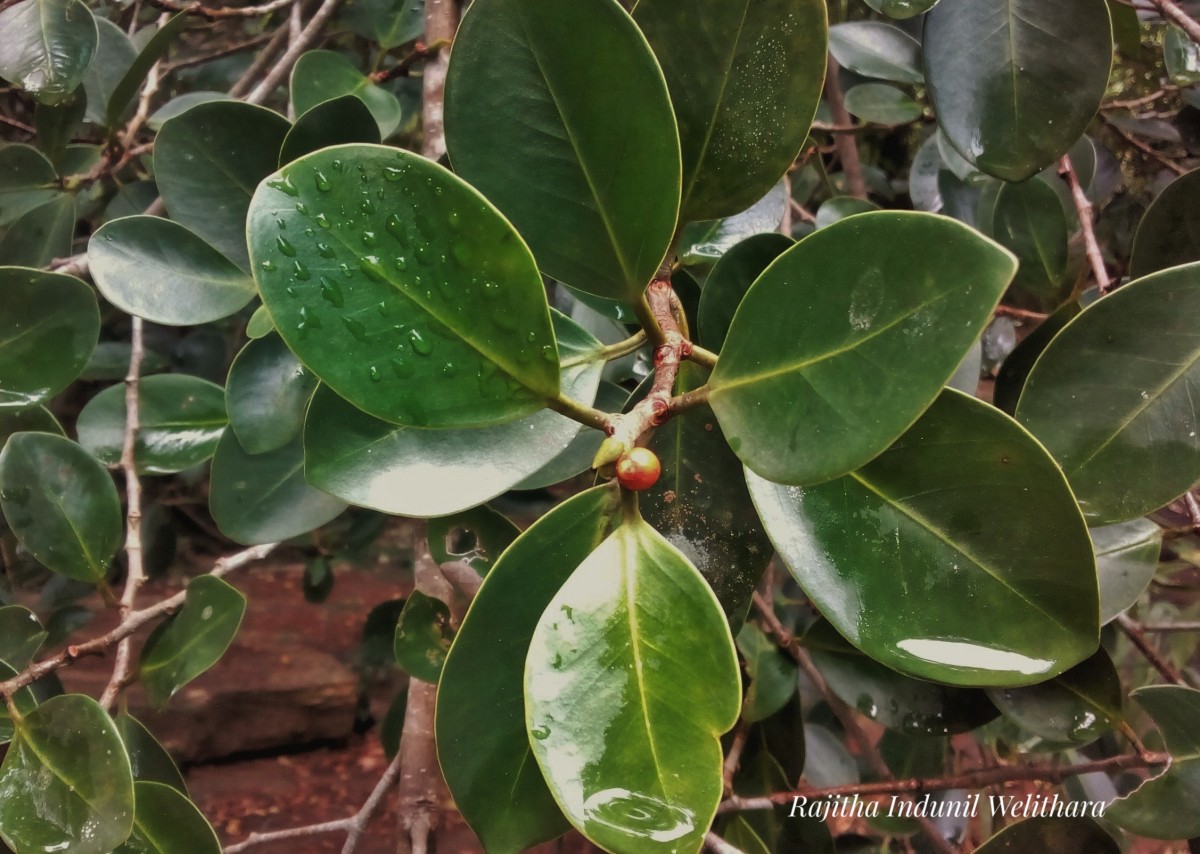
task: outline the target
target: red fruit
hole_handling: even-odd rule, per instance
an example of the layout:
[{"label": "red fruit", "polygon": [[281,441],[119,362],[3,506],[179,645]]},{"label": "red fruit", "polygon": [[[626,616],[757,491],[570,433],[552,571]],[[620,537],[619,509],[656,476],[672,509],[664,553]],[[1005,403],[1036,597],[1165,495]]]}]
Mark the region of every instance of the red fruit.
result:
[{"label": "red fruit", "polygon": [[661,475],[661,463],[655,454],[647,448],[635,447],[618,459],[616,463],[616,474],[618,482],[623,488],[633,491],[641,491],[649,488],[655,484]]}]

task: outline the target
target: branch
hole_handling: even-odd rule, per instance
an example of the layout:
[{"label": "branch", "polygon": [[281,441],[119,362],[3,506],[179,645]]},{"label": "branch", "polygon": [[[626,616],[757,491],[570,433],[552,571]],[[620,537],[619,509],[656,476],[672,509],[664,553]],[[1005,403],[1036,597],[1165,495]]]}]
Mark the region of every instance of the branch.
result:
[{"label": "branch", "polygon": [[1147,639],[1141,626],[1126,614],[1120,614],[1116,620],[1117,624],[1143,656],[1161,676],[1169,682],[1178,685],[1187,684],[1181,673],[1166,659],[1157,650]]},{"label": "branch", "polygon": [[147,0],[151,5],[175,13],[179,12],[196,15],[211,20],[218,20],[226,18],[265,16],[294,4],[298,0],[276,0],[257,6],[231,7],[212,7],[206,6],[199,2],[182,3],[175,0]]},{"label": "branch", "polygon": [[998,305],[994,310],[994,316],[1001,317],[1006,317],[1019,320],[1039,323],[1045,320],[1048,316],[1047,314],[1013,307],[1004,305]]},{"label": "branch", "polygon": [[1168,633],[1200,632],[1200,621],[1180,621],[1175,623],[1143,624],[1141,627],[1143,632]]},{"label": "branch", "polygon": [[1059,173],[1068,183],[1083,234],[1086,253],[1099,289],[1099,294],[1104,295],[1110,289],[1112,284],[1105,266],[1102,253],[1094,231],[1094,212],[1093,207],[1081,185],[1069,155],[1064,155],[1059,162]]},{"label": "branch", "polygon": [[[421,154],[431,160],[436,161],[446,153],[444,126],[444,88],[449,62],[448,51],[441,50],[425,65],[423,75],[422,134]],[[425,41],[427,45],[448,44],[453,40],[458,24],[458,10],[456,0],[425,0]]]},{"label": "branch", "polygon": [[1179,6],[1172,0],[1148,0],[1159,11],[1162,16],[1185,32],[1194,43],[1200,44],[1200,23],[1193,19]]},{"label": "branch", "polygon": [[[77,645],[69,645],[54,655],[28,667],[24,671],[0,684],[0,695],[10,697],[20,689],[82,657],[101,654],[109,647],[133,634],[144,625],[183,606],[187,590],[181,590],[175,594],[141,610],[133,611],[109,632]],[[209,574],[218,578],[266,556],[277,547],[279,543],[269,543],[251,547],[217,561]]]},{"label": "branch", "polygon": [[235,854],[256,845],[270,842],[344,831],[349,833],[341,854],[353,854],[364,830],[380,803],[387,790],[393,785],[400,771],[400,756],[398,753],[375,786],[367,800],[355,815],[348,818],[265,833],[252,833],[242,842],[224,848],[225,854]]},{"label": "branch", "polygon": [[1143,141],[1111,121],[1104,113],[1100,112],[1098,116],[1102,122],[1116,133],[1126,142],[1150,158],[1179,175],[1186,174],[1188,170],[1184,167],[1165,156]]},{"label": "branch", "polygon": [[[267,100],[281,82],[286,78],[295,62],[306,51],[335,13],[340,0],[322,0],[321,4],[299,36],[293,40],[288,49],[263,80],[245,100],[249,104],[261,105]],[[287,28],[280,28],[286,38],[288,34]]]},{"label": "branch", "polygon": [[719,806],[718,813],[772,809],[780,805],[789,804],[797,797],[820,798],[866,797],[905,794],[917,796],[927,793],[955,789],[979,789],[1006,782],[1035,781],[1058,784],[1072,777],[1093,773],[1146,768],[1170,764],[1170,757],[1167,753],[1148,753],[1144,756],[1129,754],[1079,764],[1060,766],[1031,766],[1023,765],[982,768],[944,777],[889,780],[824,788],[801,788],[794,791],[774,793],[759,797],[729,797]]},{"label": "branch", "polygon": [[746,854],[742,850],[729,843],[715,833],[710,831],[706,835],[704,843],[705,848],[714,854]]},{"label": "branch", "polygon": [[386,82],[399,77],[406,77],[414,64],[419,61],[436,55],[445,48],[449,47],[452,42],[448,39],[441,39],[430,44],[420,41],[416,41],[411,51],[396,64],[384,70],[376,71],[367,76],[377,84]]},{"label": "branch", "polygon": [[844,132],[845,128],[853,126],[851,117],[846,109],[838,75],[840,66],[831,53],[828,57],[828,63],[825,82],[825,93],[833,122],[833,127],[841,127],[843,131],[835,134],[834,142],[846,179],[847,191],[849,195],[865,199],[868,195],[857,145],[852,134]]}]

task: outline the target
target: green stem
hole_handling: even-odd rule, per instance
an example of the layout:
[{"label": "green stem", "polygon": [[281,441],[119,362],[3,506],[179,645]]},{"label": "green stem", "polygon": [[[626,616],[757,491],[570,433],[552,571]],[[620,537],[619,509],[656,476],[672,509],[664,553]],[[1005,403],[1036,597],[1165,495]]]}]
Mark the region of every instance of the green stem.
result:
[{"label": "green stem", "polygon": [[710,370],[716,367],[718,360],[718,355],[696,344],[692,344],[691,350],[687,358],[710,369]]},{"label": "green stem", "polygon": [[621,488],[621,503],[622,519],[623,523],[628,524],[635,523],[641,520],[641,516],[638,501],[638,492]]},{"label": "green stem", "polygon": [[585,425],[607,433],[610,425],[610,416],[606,413],[576,401],[560,393],[557,397],[548,400],[546,404],[549,408]]}]

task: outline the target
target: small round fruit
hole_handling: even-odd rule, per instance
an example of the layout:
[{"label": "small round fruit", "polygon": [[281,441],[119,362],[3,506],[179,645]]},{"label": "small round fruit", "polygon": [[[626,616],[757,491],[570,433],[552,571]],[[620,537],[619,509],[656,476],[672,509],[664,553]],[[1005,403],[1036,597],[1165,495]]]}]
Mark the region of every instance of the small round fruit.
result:
[{"label": "small round fruit", "polygon": [[657,482],[661,473],[661,466],[658,458],[651,450],[641,447],[635,447],[619,458],[616,464],[616,474],[618,482],[623,488],[633,491],[641,491],[649,488]]}]

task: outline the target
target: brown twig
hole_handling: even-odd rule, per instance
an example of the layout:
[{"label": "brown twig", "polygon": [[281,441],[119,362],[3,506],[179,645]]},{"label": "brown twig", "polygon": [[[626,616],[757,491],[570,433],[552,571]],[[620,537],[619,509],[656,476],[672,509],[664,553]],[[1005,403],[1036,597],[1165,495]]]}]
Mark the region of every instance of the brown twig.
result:
[{"label": "brown twig", "polygon": [[0,122],[32,135],[36,134],[36,129],[32,126],[4,115],[0,115]]},{"label": "brown twig", "polygon": [[[287,77],[295,63],[319,35],[337,10],[340,0],[322,0],[322,3],[297,38],[292,39],[285,53],[274,65],[263,80],[245,99],[247,103],[261,105],[267,100],[282,81]],[[287,28],[281,28],[286,37],[288,33]]]},{"label": "brown twig", "polygon": [[1006,782],[1035,781],[1058,784],[1072,777],[1093,773],[1146,768],[1170,764],[1170,756],[1165,753],[1148,752],[1143,756],[1128,754],[1079,764],[1058,766],[1022,765],[980,768],[953,775],[931,778],[895,779],[822,788],[801,787],[794,791],[778,792],[758,797],[729,797],[719,806],[718,813],[771,809],[792,802],[795,797],[820,798],[868,797],[905,794],[916,795],[954,789],[979,789]]},{"label": "brown twig", "polygon": [[261,17],[293,5],[298,0],[275,0],[258,6],[226,7],[214,7],[206,6],[199,2],[182,3],[175,0],[147,0],[151,5],[169,12],[191,14],[211,20],[234,18]]},{"label": "brown twig", "polygon": [[746,854],[742,850],[731,844],[715,833],[710,831],[706,834],[704,842],[705,848],[714,854]]},{"label": "brown twig", "polygon": [[1162,154],[1146,143],[1116,124],[1102,111],[1098,116],[1104,124],[1120,136],[1124,141],[1161,165],[1179,175],[1186,174],[1189,170]]},{"label": "brown twig", "polygon": [[1164,633],[1173,633],[1200,632],[1200,621],[1177,621],[1179,622],[1166,623],[1144,624],[1141,627],[1143,632]]},{"label": "brown twig", "polygon": [[994,310],[994,315],[998,317],[1006,317],[1019,320],[1038,323],[1043,321],[1049,316],[1045,313],[1027,310],[1004,305],[998,305]]},{"label": "brown twig", "polygon": [[1200,23],[1191,17],[1173,0],[1148,0],[1158,10],[1163,17],[1184,31],[1193,42],[1200,44]]},{"label": "brown twig", "polygon": [[[50,657],[31,665],[14,677],[0,683],[0,695],[10,697],[20,689],[82,657],[101,654],[111,646],[130,636],[148,623],[183,606],[187,590],[183,590],[143,609],[130,612],[118,625],[106,633],[79,644],[69,645]],[[252,547],[218,560],[209,574],[218,578],[266,556],[278,546],[277,542]]]},{"label": "brown twig", "polygon": [[733,793],[732,782],[738,768],[748,737],[748,729],[743,721],[736,730],[728,752],[725,757],[723,765],[723,778],[724,792],[728,795]]},{"label": "brown twig", "polygon": [[1114,109],[1131,110],[1154,102],[1171,92],[1177,91],[1179,87],[1172,85],[1166,85],[1149,94],[1137,98],[1126,100],[1116,100],[1108,101],[1102,104],[1101,110],[1110,110]]},{"label": "brown twig", "polygon": [[287,43],[289,36],[289,28],[282,26],[276,29],[267,42],[254,58],[250,65],[234,83],[228,93],[231,97],[238,98],[242,97],[248,93]]},{"label": "brown twig", "polygon": [[[439,50],[433,58],[425,64],[423,75],[422,134],[421,154],[432,160],[439,160],[446,152],[444,125],[444,87],[448,68],[449,52]],[[458,24],[458,7],[455,0],[425,0],[425,44],[430,45],[446,44],[453,40]]]},{"label": "brown twig", "polygon": [[264,32],[244,41],[235,43],[209,52],[179,59],[164,66],[164,77],[178,70],[203,64],[264,45],[276,36],[274,32]]},{"label": "brown twig", "polygon": [[1066,181],[1069,187],[1083,235],[1086,253],[1101,295],[1105,294],[1111,287],[1111,281],[1104,263],[1103,255],[1095,234],[1094,225],[1094,209],[1081,185],[1069,155],[1064,155],[1059,162],[1059,173]]},{"label": "brown twig", "polygon": [[450,39],[441,39],[427,45],[424,41],[416,41],[411,51],[402,58],[394,65],[386,69],[374,72],[367,76],[377,84],[384,83],[397,78],[407,76],[414,65],[419,61],[436,55],[451,44]]},{"label": "brown twig", "polygon": [[[858,149],[852,133],[844,130],[834,135],[834,141],[846,180],[846,188],[849,195],[865,199],[868,195]],[[846,109],[838,75],[840,66],[831,53],[828,57],[828,63],[825,84],[825,94],[833,121],[833,127],[849,128],[854,126],[851,117]]]},{"label": "brown twig", "polygon": [[1120,614],[1116,620],[1118,625],[1142,655],[1161,676],[1169,682],[1178,685],[1186,684],[1184,677],[1170,662],[1166,660],[1148,640],[1141,626],[1126,614]]}]

